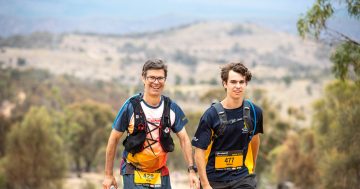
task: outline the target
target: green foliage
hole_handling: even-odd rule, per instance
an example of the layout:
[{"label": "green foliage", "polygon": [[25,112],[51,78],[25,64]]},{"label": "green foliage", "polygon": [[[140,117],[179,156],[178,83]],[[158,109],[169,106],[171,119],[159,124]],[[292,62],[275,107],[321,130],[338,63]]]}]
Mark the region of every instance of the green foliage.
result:
[{"label": "green foliage", "polygon": [[83,161],[85,164],[84,168],[86,172],[90,172],[91,168],[97,166],[92,164],[100,148],[106,145],[108,134],[111,129],[111,124],[115,117],[111,110],[111,108],[103,104],[98,103],[91,101],[86,101],[81,103],[77,103],[69,106],[66,110],[66,125],[68,140],[68,144],[76,165],[76,169],[80,175],[82,167],[81,162]]},{"label": "green foliage", "polygon": [[48,32],[35,32],[29,35],[19,35],[11,36],[7,38],[0,38],[0,47],[6,47],[25,48],[52,48],[56,47],[59,43],[62,37],[63,36],[57,36],[52,34]]},{"label": "green foliage", "polygon": [[322,29],[326,28],[326,20],[332,16],[334,12],[334,10],[329,0],[317,0],[316,2],[311,9],[307,12],[306,16],[303,17],[298,20],[297,24],[298,30],[301,36],[303,37],[308,33],[315,36],[316,37],[318,37]]},{"label": "green foliage", "polygon": [[315,141],[314,142],[315,134],[309,130],[306,130],[297,134],[294,132],[290,132],[287,136],[283,144],[277,147],[277,149],[273,151],[271,155],[274,162],[274,166],[272,168],[272,172],[276,179],[276,183],[281,183],[286,181],[290,181],[294,183],[299,188],[315,188],[319,184],[318,181],[319,174],[316,165],[316,153],[314,145]]},{"label": "green foliage", "polygon": [[[114,82],[95,82],[83,81],[68,75],[60,76],[52,76],[48,72],[40,70],[17,70],[5,67],[0,69],[0,103],[6,101],[15,106],[8,119],[0,115],[0,158],[7,163],[0,164],[0,170],[4,167],[3,176],[0,171],[0,182],[11,183],[16,179],[16,182],[24,177],[22,174],[31,175],[30,171],[39,170],[40,173],[28,178],[32,183],[36,181],[35,176],[48,173],[37,167],[48,166],[49,163],[29,165],[31,159],[39,158],[36,152],[42,150],[51,155],[40,155],[45,157],[49,156],[50,160],[54,159],[59,155],[65,155],[71,157],[79,156],[78,161],[70,164],[72,171],[75,164],[79,164],[79,169],[91,170],[95,167],[103,169],[105,160],[101,161],[98,157],[100,148],[106,146],[107,139],[114,116],[112,110],[119,107],[125,99],[129,89]],[[43,149],[29,152],[32,147],[26,148],[24,144],[31,145],[31,143],[24,142],[26,138],[21,133],[35,134],[40,132],[48,132],[47,129],[51,129],[51,134],[45,134],[56,140],[64,141],[64,145],[61,144],[61,149],[51,142],[44,142],[38,147]],[[54,181],[64,176],[63,171],[54,171],[54,169],[48,170],[63,175],[56,178],[44,176],[42,183],[48,183],[49,188],[60,188],[56,186],[61,182]],[[47,147],[43,147],[43,144],[52,144],[56,150],[52,151],[47,151]],[[11,146],[19,145],[24,146],[19,150],[13,153]],[[78,151],[74,150],[74,142],[78,141],[81,145]],[[31,125],[32,128],[38,125],[41,129],[36,130],[22,125]],[[68,160],[68,158],[63,157],[57,162],[61,163]],[[24,94],[24,99],[20,101],[19,94]],[[9,163],[8,162],[20,162],[16,166]],[[25,182],[27,186],[29,181],[21,181],[21,186]],[[9,177],[8,173],[16,176],[16,178]],[[43,106],[40,111],[36,106]],[[110,104],[113,108],[103,105]],[[16,156],[15,153],[25,154]],[[38,134],[35,138],[41,139]],[[91,98],[92,102],[85,100]],[[82,103],[85,108],[80,108]],[[65,162],[64,165],[68,165],[69,162]],[[54,163],[55,168],[59,166]],[[77,101],[79,104],[72,104]],[[28,167],[31,167],[28,174]],[[22,142],[14,143],[18,140]],[[100,154],[103,158],[104,153]],[[5,170],[5,164],[8,168]],[[21,173],[20,170],[26,170]],[[8,138],[7,142],[4,138]],[[67,166],[63,166],[65,170]]]},{"label": "green foliage", "polygon": [[[263,123],[264,135],[260,135],[261,143],[257,161],[256,169],[256,173],[258,174],[260,178],[264,175],[266,176],[270,173],[273,162],[273,159],[271,159],[271,154],[276,150],[279,145],[281,145],[286,137],[287,133],[291,128],[288,123],[280,119],[279,114],[276,109],[270,102],[267,98],[263,96],[263,92],[260,90],[255,90],[253,94],[258,94],[257,99],[253,101],[262,108],[263,118]],[[273,176],[268,176],[271,177]]]},{"label": "green foliage", "polygon": [[[319,174],[319,182],[322,188],[332,189],[333,188],[357,188],[360,184],[360,158],[359,136],[360,130],[359,126],[360,122],[360,102],[358,95],[360,91],[360,43],[343,34],[335,31],[339,38],[343,38],[344,42],[338,44],[330,59],[334,63],[333,68],[333,73],[340,80],[328,86],[324,98],[315,104],[314,125],[316,140],[316,149],[317,167]],[[298,30],[301,36],[304,37],[309,34],[319,38],[320,32],[327,29],[326,22],[334,13],[333,3],[329,0],[317,0],[313,7],[309,10],[306,16],[299,19],[298,24]],[[346,1],[337,1],[338,5],[346,5],[348,14],[356,19],[360,18],[360,0],[348,0]],[[305,180],[310,180],[310,177]]]},{"label": "green foliage", "polygon": [[210,79],[209,84],[214,86],[218,85],[218,82],[216,78],[214,77]]},{"label": "green foliage", "polygon": [[182,83],[182,79],[180,75],[176,74],[175,77],[175,85],[180,85]]},{"label": "green foliage", "polygon": [[17,65],[20,66],[25,66],[26,64],[27,63],[25,58],[18,58],[17,61]]},{"label": "green foliage", "polygon": [[210,90],[200,97],[200,100],[203,102],[210,104],[215,101],[217,101],[215,100],[219,101],[225,98],[226,92],[225,93],[224,88],[216,88],[218,89],[214,89]]},{"label": "green foliage", "polygon": [[1,189],[5,189],[6,188],[6,184],[5,171],[4,166],[5,160],[4,162],[5,158],[0,158],[0,187]]},{"label": "green foliage", "polygon": [[60,111],[68,104],[75,102],[83,101],[84,97],[105,103],[111,104],[114,109],[119,107],[122,104],[126,97],[128,92],[126,87],[113,82],[101,82],[93,81],[95,82],[84,81],[67,75],[59,76],[52,76],[48,71],[31,69],[22,71],[8,68],[0,68],[0,102],[7,100],[13,103],[17,104],[19,103],[17,97],[19,93],[24,93],[26,97],[25,101],[17,106],[17,113],[25,114],[31,106],[45,106],[50,109],[55,109]]},{"label": "green foliage", "polygon": [[292,81],[292,77],[290,76],[285,76],[282,78],[286,86],[289,87],[291,85]]},{"label": "green foliage", "polygon": [[6,136],[10,129],[11,124],[11,120],[7,118],[3,117],[5,116],[0,115],[0,158],[2,158],[5,154],[5,145],[6,147],[5,142]]},{"label": "green foliage", "polygon": [[339,78],[344,81],[345,79],[350,78],[351,78],[356,81],[360,82],[360,45],[357,45],[353,43],[346,42],[337,46],[336,50],[331,56],[331,60],[334,64],[333,68],[333,72],[334,72],[336,77]]},{"label": "green foliage", "polygon": [[195,85],[196,83],[195,79],[193,77],[189,77],[191,78],[188,78],[188,84],[191,85]]},{"label": "green foliage", "polygon": [[[179,141],[176,136],[177,135],[172,135],[173,139],[174,137],[175,148],[174,152],[168,154],[168,165],[171,167],[175,169],[182,170],[186,170],[187,165],[186,164],[184,160],[183,154],[181,150]],[[194,135],[198,126],[199,121],[202,114],[201,112],[186,112],[186,116],[187,116],[189,122],[188,123],[185,127],[189,137],[191,141],[191,139]]]},{"label": "green foliage", "polygon": [[147,49],[146,45],[138,46],[130,42],[126,42],[122,47],[118,47],[117,50],[117,51],[122,53],[125,52],[130,54],[132,53],[143,52],[147,50]]},{"label": "green foliage", "polygon": [[247,28],[242,25],[237,25],[228,32],[229,35],[233,36],[248,35],[253,33],[253,31],[251,29]]},{"label": "green foliage", "polygon": [[[346,79],[352,79],[360,83],[360,44],[359,42],[340,32],[336,31],[330,31],[335,33],[341,39],[345,41],[337,45],[335,52],[331,55],[331,59],[334,64],[333,68],[333,72],[336,77],[344,81]],[[316,2],[310,10],[308,10],[307,14],[299,19],[297,23],[297,27],[300,35],[304,37],[308,34],[316,37],[314,38],[319,38],[321,31],[328,30],[326,25],[326,21],[333,16],[335,10],[333,5],[336,2],[329,0],[317,0]],[[360,19],[360,0],[348,0],[346,1],[341,1],[337,2],[338,6],[344,5],[347,7],[348,15],[356,19]]]},{"label": "green foliage", "polygon": [[58,153],[63,151],[63,141],[56,133],[52,125],[52,119],[46,109],[44,107],[40,108],[31,108],[20,125],[14,125],[11,131],[7,137],[6,156],[6,160],[5,169],[7,182],[15,189],[20,188],[61,188],[61,179],[64,175],[66,168],[65,159],[65,153]]},{"label": "green foliage", "polygon": [[198,62],[197,58],[184,51],[177,50],[174,54],[173,57],[174,60],[178,62],[182,63],[186,65],[190,65],[195,66]]},{"label": "green foliage", "polygon": [[[186,126],[186,129],[188,134],[191,139],[192,137],[192,135],[193,137],[197,129],[202,113],[203,112],[186,112],[186,116],[187,116],[189,122],[188,123]],[[210,104],[209,105],[210,107]]]},{"label": "green foliage", "polygon": [[355,17],[357,19],[359,19],[360,17],[360,1],[358,0],[346,0],[347,6],[348,11],[349,15]]},{"label": "green foliage", "polygon": [[327,87],[325,97],[315,105],[314,128],[316,130],[319,157],[318,161],[323,185],[324,188],[356,188],[360,183],[359,177],[360,167],[360,125],[360,100],[357,95],[360,94],[360,86],[350,82],[335,82]]}]

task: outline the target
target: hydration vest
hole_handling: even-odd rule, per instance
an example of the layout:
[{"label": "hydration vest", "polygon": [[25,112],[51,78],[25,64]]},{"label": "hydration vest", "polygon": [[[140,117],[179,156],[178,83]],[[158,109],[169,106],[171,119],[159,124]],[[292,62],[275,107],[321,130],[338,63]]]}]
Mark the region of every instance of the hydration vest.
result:
[{"label": "hydration vest", "polygon": [[[153,131],[148,127],[148,123],[140,102],[141,102],[142,96],[141,94],[130,98],[129,100],[133,107],[134,111],[134,130],[130,135],[129,131],[126,138],[123,142],[126,151],[130,152],[134,155],[142,151],[148,147],[152,149],[152,145],[159,141],[147,138],[146,137],[147,134]],[[170,134],[171,128],[170,111],[170,107],[171,101],[169,97],[163,96],[164,109],[160,123],[160,125],[154,129],[159,129],[159,134],[160,142],[161,146],[165,152],[172,152],[174,149],[174,143],[172,138]],[[145,140],[147,140],[148,145],[145,147]]]},{"label": "hydration vest", "polygon": [[[252,140],[251,139],[254,135],[256,128],[256,112],[254,106],[251,101],[247,99],[243,101],[243,116],[242,118],[227,120],[226,112],[225,111],[221,103],[219,102],[213,103],[212,105],[216,110],[220,120],[220,125],[219,127],[212,137],[212,141],[213,140],[217,138],[223,134],[226,128],[226,125],[234,123],[238,121],[244,120],[245,127],[248,129],[248,134],[249,132],[248,138],[248,142]],[[250,109],[250,107],[253,111],[253,116],[251,116]]]},{"label": "hydration vest", "polygon": [[[226,128],[226,125],[234,123],[238,121],[244,120],[244,127],[248,129],[248,133],[246,145],[244,146],[243,151],[247,149],[246,159],[242,160],[244,161],[244,165],[248,168],[249,174],[255,173],[254,172],[254,165],[252,149],[250,144],[251,140],[255,133],[256,129],[256,121],[257,123],[255,107],[254,106],[250,100],[244,100],[243,103],[243,116],[244,117],[230,120],[227,120],[226,112],[225,111],[221,103],[219,102],[211,104],[213,105],[216,110],[220,120],[220,124],[219,128],[215,131],[211,139],[213,141],[212,142],[217,138],[223,135]],[[250,112],[251,109],[253,113],[251,116],[251,111]]]}]

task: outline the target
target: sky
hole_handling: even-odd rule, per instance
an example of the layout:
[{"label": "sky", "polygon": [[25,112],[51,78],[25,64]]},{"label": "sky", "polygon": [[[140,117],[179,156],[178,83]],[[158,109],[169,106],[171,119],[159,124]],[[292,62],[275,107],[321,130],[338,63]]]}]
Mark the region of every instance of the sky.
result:
[{"label": "sky", "polygon": [[[212,20],[221,20],[235,22],[251,22],[282,31],[293,33],[297,33],[296,27],[296,23],[300,16],[306,14],[306,11],[311,8],[315,0],[214,0],[153,0],[149,1],[145,0],[51,0],[0,0],[0,23],[6,28],[2,33],[20,32],[28,29],[31,30],[53,28],[57,26],[67,31],[72,29],[98,31],[100,27],[105,34],[107,31],[114,32],[133,32],[139,30],[139,32],[150,31],[153,23],[154,30],[161,29],[161,24],[163,27],[169,27],[195,21]],[[121,22],[121,28],[129,28],[126,30],[110,28]],[[348,26],[355,27],[354,24],[344,23]],[[43,20],[45,26],[39,24]],[[343,23],[341,19],[338,23]],[[360,30],[355,28],[355,32]]]},{"label": "sky", "polygon": [[294,17],[306,12],[306,11],[313,4],[314,0],[258,0],[254,1],[244,0],[153,0],[149,1],[133,0],[129,1],[113,0],[0,0],[0,15],[8,15],[31,18],[44,18],[48,17],[63,18],[89,18],[94,17],[115,18],[119,18],[127,20],[142,20],[153,17],[172,14],[205,19],[211,18],[222,19],[236,19],[256,17]]}]

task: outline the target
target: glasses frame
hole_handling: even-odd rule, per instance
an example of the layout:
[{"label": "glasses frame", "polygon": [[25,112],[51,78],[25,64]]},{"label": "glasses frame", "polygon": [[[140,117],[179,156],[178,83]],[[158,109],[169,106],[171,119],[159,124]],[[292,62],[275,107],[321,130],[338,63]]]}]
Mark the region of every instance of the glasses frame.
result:
[{"label": "glasses frame", "polygon": [[162,83],[166,81],[166,77],[161,77],[163,76],[158,77],[152,76],[148,76],[147,75],[146,80],[153,83],[157,81],[160,83]]}]

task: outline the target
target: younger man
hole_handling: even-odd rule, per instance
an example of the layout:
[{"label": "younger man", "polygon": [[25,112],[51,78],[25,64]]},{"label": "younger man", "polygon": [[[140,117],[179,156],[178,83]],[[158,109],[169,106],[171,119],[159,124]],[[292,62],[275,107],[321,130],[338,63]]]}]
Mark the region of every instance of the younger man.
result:
[{"label": "younger man", "polygon": [[195,160],[199,173],[202,188],[206,189],[213,188],[238,188],[251,189],[256,188],[256,183],[254,171],[260,143],[260,139],[258,133],[263,133],[262,111],[259,107],[244,99],[244,96],[248,82],[250,81],[252,76],[249,70],[241,62],[226,64],[221,70],[221,79],[226,92],[226,97],[219,103],[212,105],[202,116],[197,130],[192,140],[192,144],[195,148]]}]

